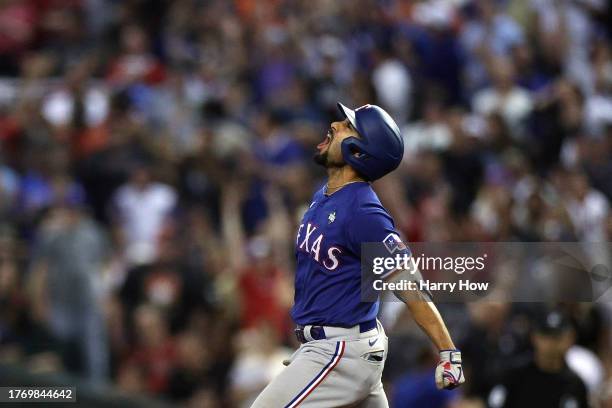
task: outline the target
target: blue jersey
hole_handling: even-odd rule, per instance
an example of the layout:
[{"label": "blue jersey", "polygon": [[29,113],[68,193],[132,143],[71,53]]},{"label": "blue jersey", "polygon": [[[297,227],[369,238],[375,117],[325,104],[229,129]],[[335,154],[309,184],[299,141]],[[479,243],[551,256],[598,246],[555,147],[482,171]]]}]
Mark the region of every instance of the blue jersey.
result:
[{"label": "blue jersey", "polygon": [[[309,208],[304,215],[298,230],[296,240],[296,254],[297,262],[294,305],[291,312],[293,320],[298,324],[304,325],[313,324],[348,327],[376,318],[380,302],[361,302],[361,244],[365,242],[379,242],[400,241],[392,219],[382,205],[368,182],[358,182],[348,184],[330,196],[326,196],[324,187],[316,193]],[[406,247],[402,247],[402,251],[410,252]]]}]

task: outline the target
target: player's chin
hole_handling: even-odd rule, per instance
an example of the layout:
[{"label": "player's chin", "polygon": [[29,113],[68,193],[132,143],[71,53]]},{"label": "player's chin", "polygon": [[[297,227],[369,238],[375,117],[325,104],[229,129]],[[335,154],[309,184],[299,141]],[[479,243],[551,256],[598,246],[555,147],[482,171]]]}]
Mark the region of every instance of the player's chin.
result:
[{"label": "player's chin", "polygon": [[314,162],[326,168],[341,168],[347,164],[341,159],[343,158],[337,159],[330,155],[328,151],[323,151],[325,152],[320,152],[316,153],[313,157]]},{"label": "player's chin", "polygon": [[327,167],[328,161],[328,153],[325,149],[325,151],[320,151],[316,152],[313,156],[313,161],[318,164],[322,166]]}]

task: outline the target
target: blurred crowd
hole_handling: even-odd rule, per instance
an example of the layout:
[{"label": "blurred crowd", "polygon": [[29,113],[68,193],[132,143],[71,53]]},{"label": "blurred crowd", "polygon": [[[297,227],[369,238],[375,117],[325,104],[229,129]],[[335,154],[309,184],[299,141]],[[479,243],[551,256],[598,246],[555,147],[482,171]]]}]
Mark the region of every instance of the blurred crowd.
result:
[{"label": "blurred crowd", "polygon": [[[401,126],[407,148],[399,170],[373,185],[408,241],[612,241],[612,87],[611,8],[606,0],[261,0],[0,0],[0,362],[19,362],[34,371],[69,371],[96,383],[196,407],[244,407],[282,367],[279,362],[297,346],[287,311],[292,304],[293,246],[297,222],[325,175],[310,159],[331,121],[338,119],[336,100],[353,107],[375,102],[388,110]],[[392,350],[384,380],[393,407],[492,407],[491,392],[510,366],[543,352],[564,357],[587,388],[592,403],[612,407],[611,304],[581,303],[560,305],[574,328],[566,342],[532,344],[533,306],[500,302],[440,305],[459,346],[463,347],[468,383],[461,391],[439,394],[433,387],[434,354],[404,310],[385,306]]]}]

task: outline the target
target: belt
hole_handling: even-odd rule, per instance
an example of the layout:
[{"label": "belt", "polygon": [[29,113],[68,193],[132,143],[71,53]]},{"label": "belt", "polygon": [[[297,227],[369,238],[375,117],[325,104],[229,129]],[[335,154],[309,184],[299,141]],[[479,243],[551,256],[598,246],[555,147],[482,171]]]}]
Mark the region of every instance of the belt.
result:
[{"label": "belt", "polygon": [[321,340],[335,337],[355,335],[359,333],[364,333],[374,329],[377,327],[377,319],[372,319],[349,328],[332,326],[316,325],[298,325],[295,330],[296,338],[302,343],[306,343],[313,340]]}]

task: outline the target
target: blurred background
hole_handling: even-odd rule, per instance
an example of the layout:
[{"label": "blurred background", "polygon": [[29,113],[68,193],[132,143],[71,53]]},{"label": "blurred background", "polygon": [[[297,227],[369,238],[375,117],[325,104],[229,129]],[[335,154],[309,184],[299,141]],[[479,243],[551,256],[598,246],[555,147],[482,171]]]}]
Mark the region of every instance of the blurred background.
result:
[{"label": "blurred background", "polygon": [[[283,366],[279,362],[297,347],[288,313],[292,303],[293,243],[300,217],[325,175],[311,160],[315,145],[323,139],[330,122],[338,119],[336,100],[353,107],[373,102],[386,108],[399,123],[405,137],[406,155],[398,171],[373,185],[408,241],[556,241],[603,242],[612,240],[612,89],[611,8],[606,0],[359,0],[226,0],[0,0],[0,383],[18,377],[40,386],[42,379],[79,385],[78,398],[85,398],[86,388],[103,406],[113,394],[194,407],[245,407]],[[571,327],[537,329],[541,305],[498,302],[439,305],[458,346],[463,349],[468,384],[459,391],[441,393],[434,390],[433,376],[436,354],[400,304],[385,305],[383,319],[392,345],[384,380],[392,407],[496,407],[492,393],[514,366],[530,361],[567,360],[577,389],[585,389],[593,406],[612,407],[611,302],[555,304]]]}]

